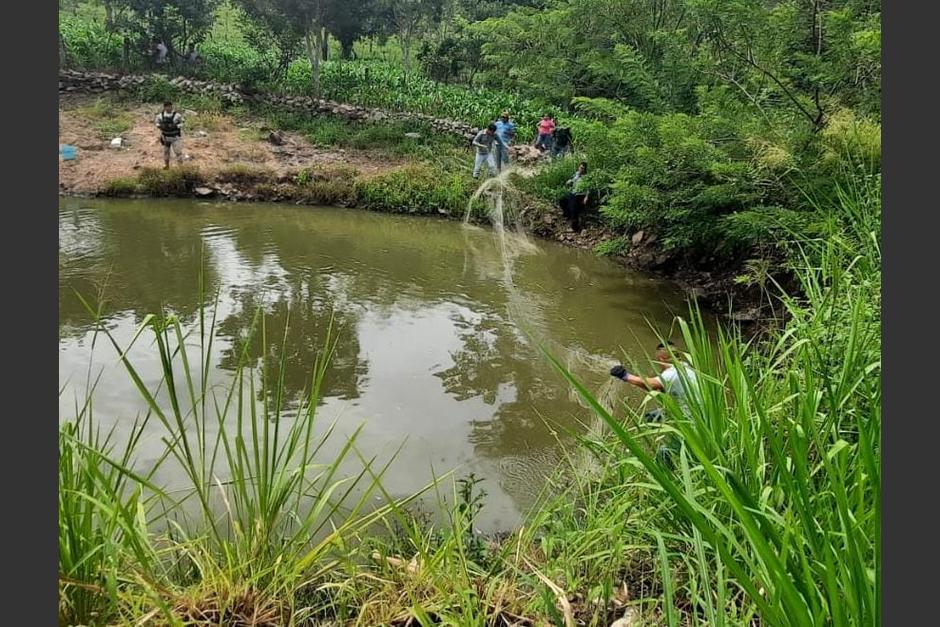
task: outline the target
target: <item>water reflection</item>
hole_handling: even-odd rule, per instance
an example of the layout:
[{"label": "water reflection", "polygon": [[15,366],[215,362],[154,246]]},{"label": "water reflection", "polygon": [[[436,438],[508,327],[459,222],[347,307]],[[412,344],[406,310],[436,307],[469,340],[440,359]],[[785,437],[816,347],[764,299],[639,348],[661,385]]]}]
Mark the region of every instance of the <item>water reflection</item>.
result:
[{"label": "water reflection", "polygon": [[[92,348],[92,321],[74,291],[100,306],[108,326],[126,342],[146,315],[168,309],[193,328],[200,303],[214,303],[218,322],[210,360],[215,381],[225,380],[244,356],[257,368],[266,356],[269,381],[282,380],[289,409],[310,385],[312,366],[332,327],[339,334],[332,365],[323,384],[322,414],[346,434],[363,424],[358,445],[367,457],[388,458],[408,439],[384,482],[392,494],[408,494],[426,483],[432,473],[455,468],[483,477],[490,497],[480,527],[511,526],[541,487],[540,477],[552,467],[556,437],[546,422],[574,429],[589,416],[543,359],[528,332],[564,360],[595,390],[608,383],[606,368],[624,350],[640,361],[656,340],[647,320],[666,332],[683,305],[675,291],[582,252],[540,243],[540,254],[515,257],[510,291],[497,247],[489,231],[469,231],[451,223],[344,210],[257,205],[240,206],[168,201],[111,202],[69,199],[60,201],[60,350],[61,418],[74,415],[74,400],[83,398],[88,370],[103,371],[96,393],[96,413],[120,427],[144,409],[128,378],[114,363],[113,349],[100,343]],[[148,385],[159,381],[159,363],[149,342],[139,342],[130,355]],[[263,331],[244,344],[259,307],[263,310]],[[148,452],[153,458],[161,445],[155,436]]]}]

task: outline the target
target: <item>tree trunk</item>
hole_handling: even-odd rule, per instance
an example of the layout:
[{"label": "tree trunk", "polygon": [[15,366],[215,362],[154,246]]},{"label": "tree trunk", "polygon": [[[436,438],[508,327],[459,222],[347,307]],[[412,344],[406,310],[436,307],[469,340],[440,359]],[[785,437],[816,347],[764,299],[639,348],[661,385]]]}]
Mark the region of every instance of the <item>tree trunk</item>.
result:
[{"label": "tree trunk", "polygon": [[325,28],[322,28],[321,31],[322,40],[321,47],[322,54],[321,58],[323,61],[327,61],[329,56],[329,32],[327,32]]},{"label": "tree trunk", "polygon": [[320,55],[321,49],[316,41],[318,29],[312,24],[308,22],[305,26],[304,38],[311,67],[313,94],[315,98],[320,98],[321,93],[320,84]]},{"label": "tree trunk", "polygon": [[110,33],[114,31],[114,9],[111,0],[104,0],[104,6],[106,13],[106,30]]},{"label": "tree trunk", "polygon": [[60,30],[58,34],[59,52],[59,66],[65,68],[68,62],[67,53],[64,40],[62,35]]},{"label": "tree trunk", "polygon": [[407,75],[410,71],[411,61],[411,34],[409,31],[405,31],[400,34],[400,41],[402,49],[402,62],[404,71]]}]

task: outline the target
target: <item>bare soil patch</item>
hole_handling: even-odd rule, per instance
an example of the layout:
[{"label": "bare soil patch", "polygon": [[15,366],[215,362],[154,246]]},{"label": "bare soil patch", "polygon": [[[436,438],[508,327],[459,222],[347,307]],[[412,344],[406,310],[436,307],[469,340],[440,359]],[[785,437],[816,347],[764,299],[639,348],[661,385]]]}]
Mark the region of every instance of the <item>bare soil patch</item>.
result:
[{"label": "bare soil patch", "polygon": [[[89,97],[60,98],[59,115],[59,143],[78,147],[77,160],[59,162],[59,188],[63,193],[90,194],[102,191],[113,180],[135,176],[142,167],[162,167],[162,148],[154,121],[160,107],[132,104],[119,105]],[[185,162],[210,176],[237,164],[268,169],[279,175],[305,168],[342,166],[354,168],[362,176],[368,177],[404,167],[408,162],[403,158],[372,152],[317,147],[300,134],[281,131],[278,146],[269,141],[262,120],[247,118],[235,119],[225,113],[189,111],[185,114],[184,141]],[[120,136],[123,140],[121,148],[111,148],[111,139]]]}]

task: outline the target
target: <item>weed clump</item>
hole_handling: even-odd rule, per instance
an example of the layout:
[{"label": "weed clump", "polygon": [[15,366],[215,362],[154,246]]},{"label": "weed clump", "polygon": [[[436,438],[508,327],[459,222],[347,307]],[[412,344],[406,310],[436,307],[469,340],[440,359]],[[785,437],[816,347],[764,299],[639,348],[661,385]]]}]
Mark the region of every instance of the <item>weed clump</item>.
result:
[{"label": "weed clump", "polygon": [[448,172],[436,167],[425,165],[416,165],[358,181],[356,185],[357,197],[363,207],[374,210],[388,212],[424,214],[440,213],[445,214],[459,214],[464,210],[473,192],[472,181],[458,173]]},{"label": "weed clump", "polygon": [[273,183],[276,177],[273,171],[267,168],[245,164],[237,163],[226,167],[217,173],[216,178],[219,182],[241,185],[253,185],[261,183]]},{"label": "weed clump", "polygon": [[126,197],[137,193],[139,186],[139,182],[137,178],[131,177],[122,177],[110,181],[103,191],[102,195],[113,197]]},{"label": "weed clump", "polygon": [[137,179],[141,189],[148,195],[161,197],[172,196],[188,196],[192,194],[195,188],[203,183],[205,179],[197,168],[193,166],[186,165],[168,169],[152,168],[144,168]]},{"label": "weed clump", "polygon": [[109,140],[120,135],[132,127],[134,123],[134,117],[129,113],[115,106],[114,98],[99,98],[92,104],[78,109],[77,113],[86,119],[90,120],[98,138],[102,140]]}]

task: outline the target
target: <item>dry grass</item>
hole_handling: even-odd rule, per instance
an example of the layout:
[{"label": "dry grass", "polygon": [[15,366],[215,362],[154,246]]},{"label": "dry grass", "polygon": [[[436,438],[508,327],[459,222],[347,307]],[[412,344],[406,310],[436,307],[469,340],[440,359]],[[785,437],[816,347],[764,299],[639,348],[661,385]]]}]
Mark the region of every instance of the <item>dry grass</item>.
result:
[{"label": "dry grass", "polygon": [[236,163],[223,168],[216,173],[215,178],[219,182],[243,185],[252,185],[262,183],[270,183],[275,179],[276,173],[269,168],[262,166],[258,166],[242,163]]},{"label": "dry grass", "polygon": [[257,627],[279,627],[285,624],[286,611],[277,601],[255,590],[250,589],[214,589],[201,591],[179,600],[173,611],[174,616],[186,625],[196,626]]},{"label": "dry grass", "polygon": [[206,112],[191,116],[186,117],[186,128],[191,132],[196,132],[201,131],[210,132],[227,131],[231,129],[232,125],[231,119],[227,116],[219,112]]},{"label": "dry grass", "polygon": [[118,106],[114,101],[108,98],[98,98],[94,103],[80,107],[76,110],[77,114],[88,119],[98,139],[103,140],[109,140],[120,135],[133,127],[136,117],[123,108]]},{"label": "dry grass", "polygon": [[239,162],[256,163],[266,161],[269,157],[269,152],[263,147],[256,144],[239,144],[231,148],[228,152],[226,158],[227,162]]}]

